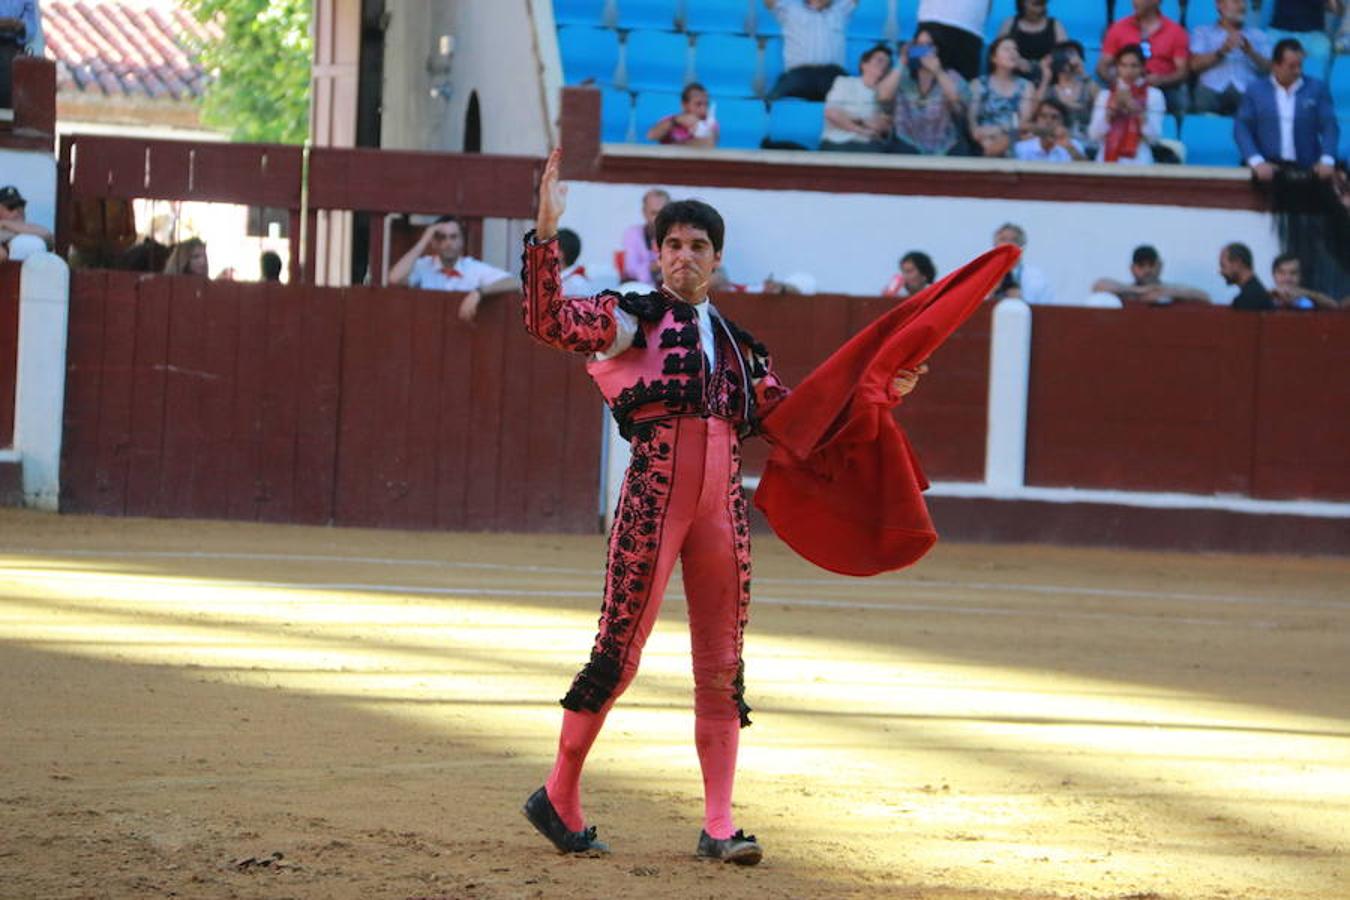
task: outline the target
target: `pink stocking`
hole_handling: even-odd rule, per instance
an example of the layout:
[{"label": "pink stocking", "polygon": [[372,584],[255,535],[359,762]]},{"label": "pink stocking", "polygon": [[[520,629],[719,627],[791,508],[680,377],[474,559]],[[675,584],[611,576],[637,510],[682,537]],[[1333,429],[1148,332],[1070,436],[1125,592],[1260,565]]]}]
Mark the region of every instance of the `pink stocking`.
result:
[{"label": "pink stocking", "polygon": [[582,770],[587,756],[604,723],[609,709],[608,705],[599,713],[565,710],[559,741],[558,752],[553,770],[545,786],[549,800],[567,828],[572,831],[581,831],[585,826],[585,818],[581,807],[579,786]]},{"label": "pink stocking", "polygon": [[705,830],[714,839],[730,838],[734,831],[731,806],[741,722],[736,718],[721,718],[711,719],[705,716],[697,716],[695,724],[695,740],[703,776],[705,801]]}]

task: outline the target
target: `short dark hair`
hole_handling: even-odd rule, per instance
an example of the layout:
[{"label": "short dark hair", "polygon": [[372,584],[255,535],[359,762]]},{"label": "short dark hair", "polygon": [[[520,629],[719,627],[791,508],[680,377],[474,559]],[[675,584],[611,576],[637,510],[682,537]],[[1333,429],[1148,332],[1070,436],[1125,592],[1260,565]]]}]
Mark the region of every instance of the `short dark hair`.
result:
[{"label": "short dark hair", "polygon": [[927,254],[921,251],[911,251],[902,256],[900,261],[902,265],[908,261],[922,274],[927,282],[931,283],[936,280],[937,273],[935,265]]},{"label": "short dark hair", "polygon": [[674,225],[681,224],[701,229],[706,233],[712,244],[714,251],[720,253],[723,247],[725,228],[724,222],[717,210],[707,203],[693,199],[668,202],[658,214],[654,224],[657,247],[662,245],[667,234]]},{"label": "short dark hair", "polygon": [[1239,242],[1228,243],[1223,249],[1223,252],[1229,259],[1242,265],[1249,269],[1254,268],[1252,252],[1248,246]]},{"label": "short dark hair", "polygon": [[435,220],[432,226],[441,224],[450,223],[456,224],[459,229],[462,236],[466,236],[466,230],[462,221],[456,215],[442,215]]},{"label": "short dark hair", "polygon": [[1284,38],[1276,43],[1272,52],[1271,59],[1272,63],[1279,64],[1288,52],[1297,52],[1304,55],[1306,52],[1300,41],[1294,38]]},{"label": "short dark hair", "polygon": [[863,51],[859,58],[859,65],[865,64],[872,56],[878,53],[884,53],[888,60],[893,60],[894,56],[893,52],[887,44],[883,43],[878,43]]},{"label": "short dark hair", "polygon": [[569,267],[573,265],[579,257],[581,249],[581,241],[579,235],[571,229],[562,228],[557,231],[557,238],[564,266]]},{"label": "short dark hair", "polygon": [[1301,265],[1301,261],[1300,257],[1293,253],[1288,252],[1284,252],[1275,257],[1272,263],[1271,268],[1272,273],[1283,264],[1292,261],[1297,262]]},{"label": "short dark hair", "polygon": [[1124,46],[1119,49],[1114,56],[1114,61],[1119,62],[1124,56],[1133,55],[1138,58],[1141,63],[1146,62],[1146,58],[1141,45],[1137,43],[1132,43]]},{"label": "short dark hair", "polygon": [[1086,59],[1086,53],[1084,47],[1079,41],[1071,39],[1054,44],[1051,53],[1051,80],[1057,79],[1061,73],[1069,67],[1069,51],[1075,52],[1080,59]]},{"label": "short dark hair", "polygon": [[709,91],[700,82],[692,82],[685,86],[680,95],[681,102],[687,102],[695,92],[700,92],[709,95]]},{"label": "short dark hair", "polygon": [[278,281],[283,268],[282,259],[275,251],[266,251],[261,254],[260,261],[261,272],[265,280],[270,281]]},{"label": "short dark hair", "polygon": [[1132,257],[1132,264],[1137,265],[1154,265],[1160,262],[1160,256],[1156,248],[1151,245],[1144,244],[1136,247],[1133,252]]},{"label": "short dark hair", "polygon": [[1068,122],[1070,116],[1067,108],[1061,101],[1054,97],[1048,96],[1038,102],[1032,118],[1038,116],[1042,107],[1048,106],[1056,110],[1064,121]]}]

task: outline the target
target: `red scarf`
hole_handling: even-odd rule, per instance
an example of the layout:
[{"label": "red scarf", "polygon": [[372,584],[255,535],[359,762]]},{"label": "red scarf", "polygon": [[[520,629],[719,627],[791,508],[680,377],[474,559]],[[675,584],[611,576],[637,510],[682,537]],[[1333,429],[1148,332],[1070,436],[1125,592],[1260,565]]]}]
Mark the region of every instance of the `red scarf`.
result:
[{"label": "red scarf", "polygon": [[1132,158],[1136,156],[1142,136],[1142,126],[1143,116],[1147,115],[1148,87],[1146,80],[1141,79],[1130,87],[1132,98],[1140,107],[1142,113],[1136,114],[1113,110],[1110,102],[1114,97],[1114,92],[1107,102],[1110,127],[1105,141],[1104,152],[1104,161],[1114,162],[1123,157]]}]

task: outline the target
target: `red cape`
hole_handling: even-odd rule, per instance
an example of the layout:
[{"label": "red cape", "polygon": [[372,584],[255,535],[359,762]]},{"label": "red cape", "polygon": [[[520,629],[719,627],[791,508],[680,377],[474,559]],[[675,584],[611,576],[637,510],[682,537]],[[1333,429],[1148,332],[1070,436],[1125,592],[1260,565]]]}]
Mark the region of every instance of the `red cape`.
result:
[{"label": "red cape", "polygon": [[832,572],[863,576],[909,566],[924,555],[938,539],[921,492],[928,486],[911,445],[889,410],[900,401],[891,384],[896,370],[916,368],[979,307],[1017,262],[1020,252],[1015,246],[1001,244],[880,316],[834,353],[764,417],[763,431],[775,445],[753,499],[776,533],[802,557]]}]

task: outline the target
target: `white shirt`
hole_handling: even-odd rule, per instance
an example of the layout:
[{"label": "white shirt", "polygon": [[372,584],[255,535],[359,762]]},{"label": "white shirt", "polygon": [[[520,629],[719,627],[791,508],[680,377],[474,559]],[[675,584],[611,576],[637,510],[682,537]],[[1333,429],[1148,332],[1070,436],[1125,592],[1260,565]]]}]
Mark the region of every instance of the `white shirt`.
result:
[{"label": "white shirt", "polygon": [[[639,329],[638,320],[631,314],[615,305],[614,314],[616,325],[616,338],[606,350],[594,354],[594,359],[598,361],[614,358],[631,348],[635,336]],[[715,367],[716,357],[716,345],[712,320],[712,313],[716,311],[706,296],[703,301],[692,305],[697,315],[701,346],[710,371]]]},{"label": "white shirt", "polygon": [[[1048,151],[1044,149],[1040,138],[1033,137],[1017,142],[1014,147],[1014,157],[1019,160],[1026,161],[1071,162],[1075,159],[1067,149],[1054,143]],[[1083,154],[1083,148],[1078,141],[1071,139],[1070,142],[1079,153]]]},{"label": "white shirt", "polygon": [[564,297],[578,296],[589,297],[596,293],[593,285],[587,276],[584,269],[581,265],[575,265],[562,272],[561,281]]},{"label": "white shirt", "polygon": [[[1121,157],[1115,161],[1119,164],[1153,164],[1150,143],[1161,137],[1162,123],[1166,108],[1164,95],[1158,88],[1150,86],[1147,92],[1147,108],[1141,126],[1141,138],[1134,157]],[[1106,107],[1114,88],[1098,91],[1088,129],[1088,138],[1101,144],[1096,159],[1099,163],[1105,159],[1105,139],[1111,128]]]},{"label": "white shirt", "polygon": [[[1259,76],[1260,72],[1242,49],[1235,49],[1222,56],[1214,66],[1199,75],[1199,84],[1220,94],[1230,85],[1243,92],[1249,83]],[[1228,33],[1221,25],[1216,23],[1198,26],[1191,31],[1190,49],[1191,55],[1214,53],[1221,49],[1227,39]],[[1272,44],[1270,38],[1258,28],[1245,27],[1240,31],[1256,52],[1266,57],[1270,56]]]},{"label": "white shirt", "polygon": [[985,22],[990,12],[991,0],[919,0],[917,22],[934,22],[955,27],[976,35],[983,37]]},{"label": "white shirt", "polygon": [[408,278],[408,285],[417,288],[450,291],[465,291],[478,290],[498,280],[511,277],[509,273],[468,256],[460,257],[447,272],[438,256],[422,256],[415,261]]},{"label": "white shirt", "polygon": [[1031,304],[1055,304],[1055,300],[1053,290],[1047,278],[1039,268],[1029,264],[1020,264],[1013,271],[1013,276],[1020,288],[1022,299]]},{"label": "white shirt", "polygon": [[771,10],[781,25],[784,43],[783,52],[785,69],[790,70],[801,66],[833,64],[843,66],[845,61],[847,23],[857,4],[857,0],[837,0],[821,11],[814,11],[806,7],[803,0],[779,0]]},{"label": "white shirt", "polygon": [[[836,78],[833,83],[825,100],[826,107],[839,109],[845,112],[850,118],[867,120],[882,111],[874,88],[866,86],[861,77],[846,76]],[[868,136],[844,130],[831,125],[827,118],[820,140],[838,143],[866,143],[875,139]]]}]

